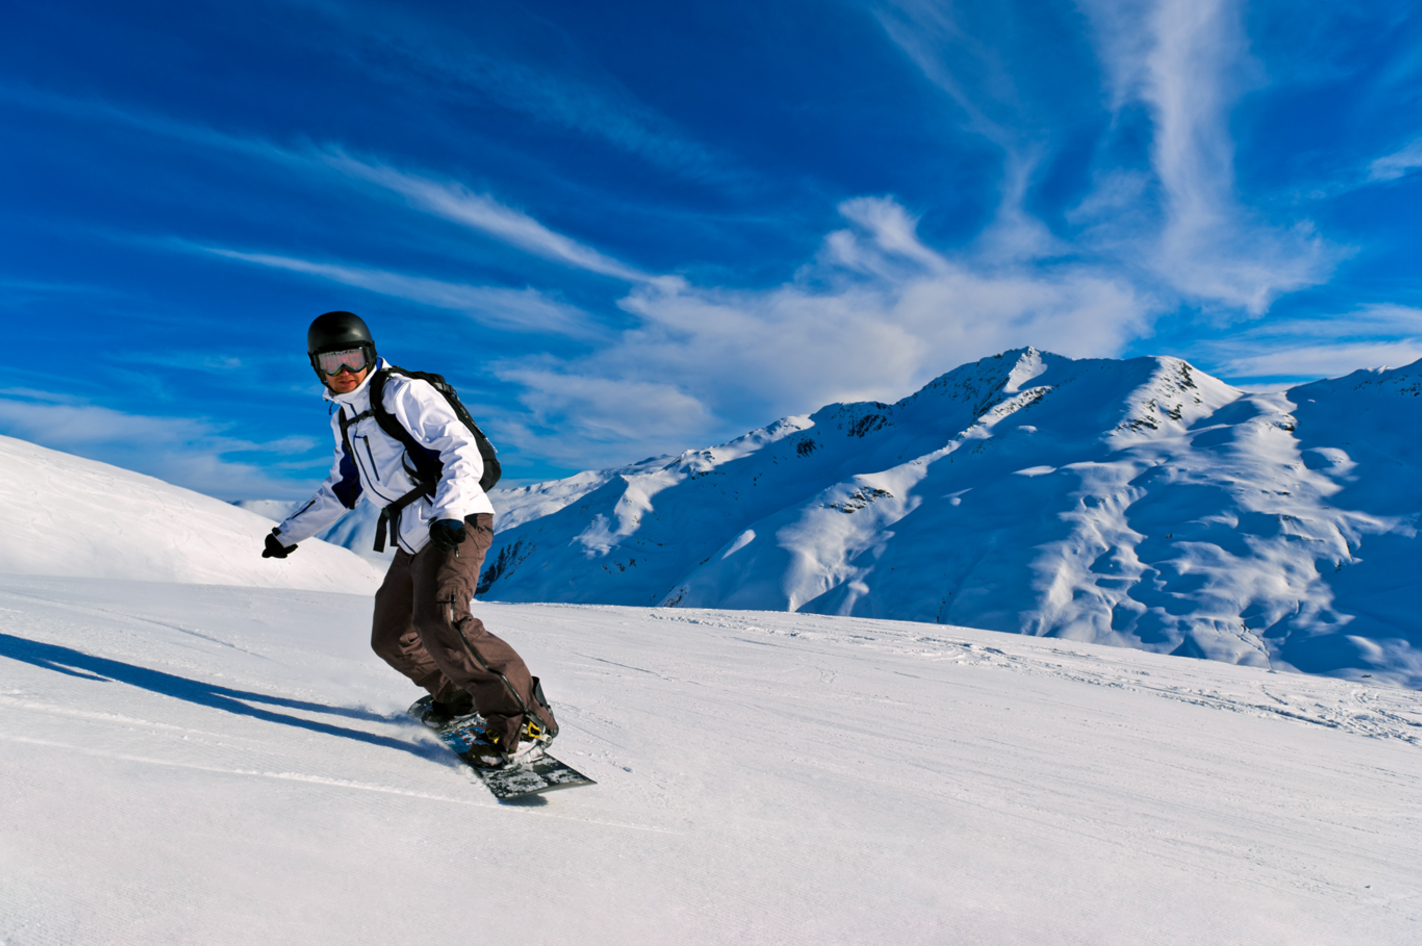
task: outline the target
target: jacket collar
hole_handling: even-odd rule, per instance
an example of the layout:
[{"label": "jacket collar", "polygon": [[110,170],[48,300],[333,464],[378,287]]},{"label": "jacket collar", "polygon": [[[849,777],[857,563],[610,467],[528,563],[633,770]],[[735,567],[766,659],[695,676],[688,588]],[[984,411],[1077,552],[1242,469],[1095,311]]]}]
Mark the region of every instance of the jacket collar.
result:
[{"label": "jacket collar", "polygon": [[358,387],[350,392],[338,395],[333,393],[330,389],[323,384],[324,398],[332,403],[349,407],[352,413],[359,413],[369,407],[369,384],[376,371],[389,367],[388,363],[382,358],[378,358],[374,371],[370,371]]}]

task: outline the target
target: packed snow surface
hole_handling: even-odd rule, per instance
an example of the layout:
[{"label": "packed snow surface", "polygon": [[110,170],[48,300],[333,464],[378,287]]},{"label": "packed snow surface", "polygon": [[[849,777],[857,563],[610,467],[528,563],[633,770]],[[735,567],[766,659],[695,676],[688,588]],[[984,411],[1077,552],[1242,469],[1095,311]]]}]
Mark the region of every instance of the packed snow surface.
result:
[{"label": "packed snow surface", "polygon": [[554,702],[563,728],[554,750],[599,784],[503,806],[402,710],[420,693],[366,650],[371,598],[337,593],[0,575],[0,940],[8,946],[55,944],[391,944],[414,943],[1115,944],[1379,946],[1418,942],[1422,923],[1422,705],[1412,689],[965,628],[813,614],[563,605],[478,604],[477,612],[526,656]]},{"label": "packed snow surface", "polygon": [[306,542],[286,560],[261,559],[264,539],[273,524],[265,518],[204,495],[150,477],[0,435],[0,572],[39,575],[78,576],[370,593],[378,585],[381,572],[347,550],[319,541]]},{"label": "packed snow surface", "polygon": [[1404,368],[1369,370],[1268,395],[1239,391],[1175,358],[1074,360],[1027,348],[962,366],[898,403],[834,404],[806,416],[787,417],[726,444],[494,497],[502,517],[480,592],[487,599],[795,611],[951,624],[1131,647],[1162,653],[1422,686],[1422,546],[1416,530],[1422,511],[1422,362]]}]

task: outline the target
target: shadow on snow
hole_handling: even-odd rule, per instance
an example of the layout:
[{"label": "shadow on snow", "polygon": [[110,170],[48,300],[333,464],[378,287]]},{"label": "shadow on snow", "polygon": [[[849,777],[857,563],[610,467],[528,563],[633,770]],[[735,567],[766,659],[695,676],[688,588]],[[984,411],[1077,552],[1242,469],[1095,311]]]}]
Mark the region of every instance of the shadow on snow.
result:
[{"label": "shadow on snow", "polygon": [[81,652],[64,646],[38,642],[0,633],[0,655],[38,667],[97,682],[120,682],[195,704],[261,720],[407,752],[426,758],[441,757],[445,754],[437,746],[424,746],[331,724],[301,718],[248,705],[245,700],[288,708],[384,722],[389,718],[367,712],[284,698],[220,686]]}]

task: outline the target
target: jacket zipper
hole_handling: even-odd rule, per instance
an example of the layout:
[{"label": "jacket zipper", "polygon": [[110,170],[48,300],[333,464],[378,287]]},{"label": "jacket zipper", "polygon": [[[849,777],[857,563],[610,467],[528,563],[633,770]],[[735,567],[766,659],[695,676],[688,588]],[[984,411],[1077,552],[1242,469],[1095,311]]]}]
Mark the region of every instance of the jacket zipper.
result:
[{"label": "jacket zipper", "polygon": [[[381,490],[376,489],[374,484],[380,484],[380,480],[375,477],[373,471],[366,475],[367,484],[370,488],[371,492],[383,499],[388,503],[394,500],[390,497],[386,496]],[[364,466],[359,459],[359,451],[354,451],[357,466],[361,468],[361,473],[366,473]]]},{"label": "jacket zipper", "polygon": [[373,457],[373,454],[369,445],[369,441],[368,437],[364,435],[360,435],[358,439],[360,439],[364,445],[370,465],[372,475],[376,483],[380,483],[381,481],[378,475],[378,469]]},{"label": "jacket zipper", "polygon": [[[353,428],[348,435],[356,464],[363,474],[367,485],[373,493],[383,499],[388,503],[394,499],[385,495],[381,489],[375,489],[376,485],[384,485],[378,475],[377,469],[369,443],[368,436],[355,434]],[[369,470],[365,470],[365,465],[360,462],[360,452],[355,445],[357,439],[364,443],[369,464]]]},{"label": "jacket zipper", "polygon": [[[392,498],[384,496],[383,492],[375,488],[374,484],[384,485],[378,475],[377,467],[369,443],[369,438],[364,435],[357,435],[352,433],[349,439],[352,441],[352,449],[358,467],[362,466],[359,460],[359,451],[355,449],[353,441],[358,439],[363,442],[369,463],[368,480],[370,484],[371,492],[385,499],[387,503],[392,502]],[[404,548],[404,543],[401,535],[397,534],[395,538],[396,546],[403,548],[408,554],[414,554],[412,549]],[[453,613],[451,601],[451,618]]]}]

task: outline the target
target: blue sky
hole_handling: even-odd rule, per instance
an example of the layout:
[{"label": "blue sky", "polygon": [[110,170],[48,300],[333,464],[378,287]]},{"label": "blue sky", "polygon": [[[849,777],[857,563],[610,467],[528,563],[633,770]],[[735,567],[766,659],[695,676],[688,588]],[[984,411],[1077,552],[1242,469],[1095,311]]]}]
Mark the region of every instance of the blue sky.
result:
[{"label": "blue sky", "polygon": [[319,312],[342,307],[363,314],[393,362],[448,375],[500,448],[509,482],[525,482],[703,445],[839,399],[897,399],[960,363],[1026,344],[1072,356],[1179,355],[1234,383],[1275,384],[1422,358],[1422,17],[1415,4],[1148,0],[902,2],[403,2],[92,3],[11,0],[0,39],[0,315],[6,324],[0,432],[139,470],[225,498],[305,496],[330,463],[325,411],[304,354],[304,327]]}]

